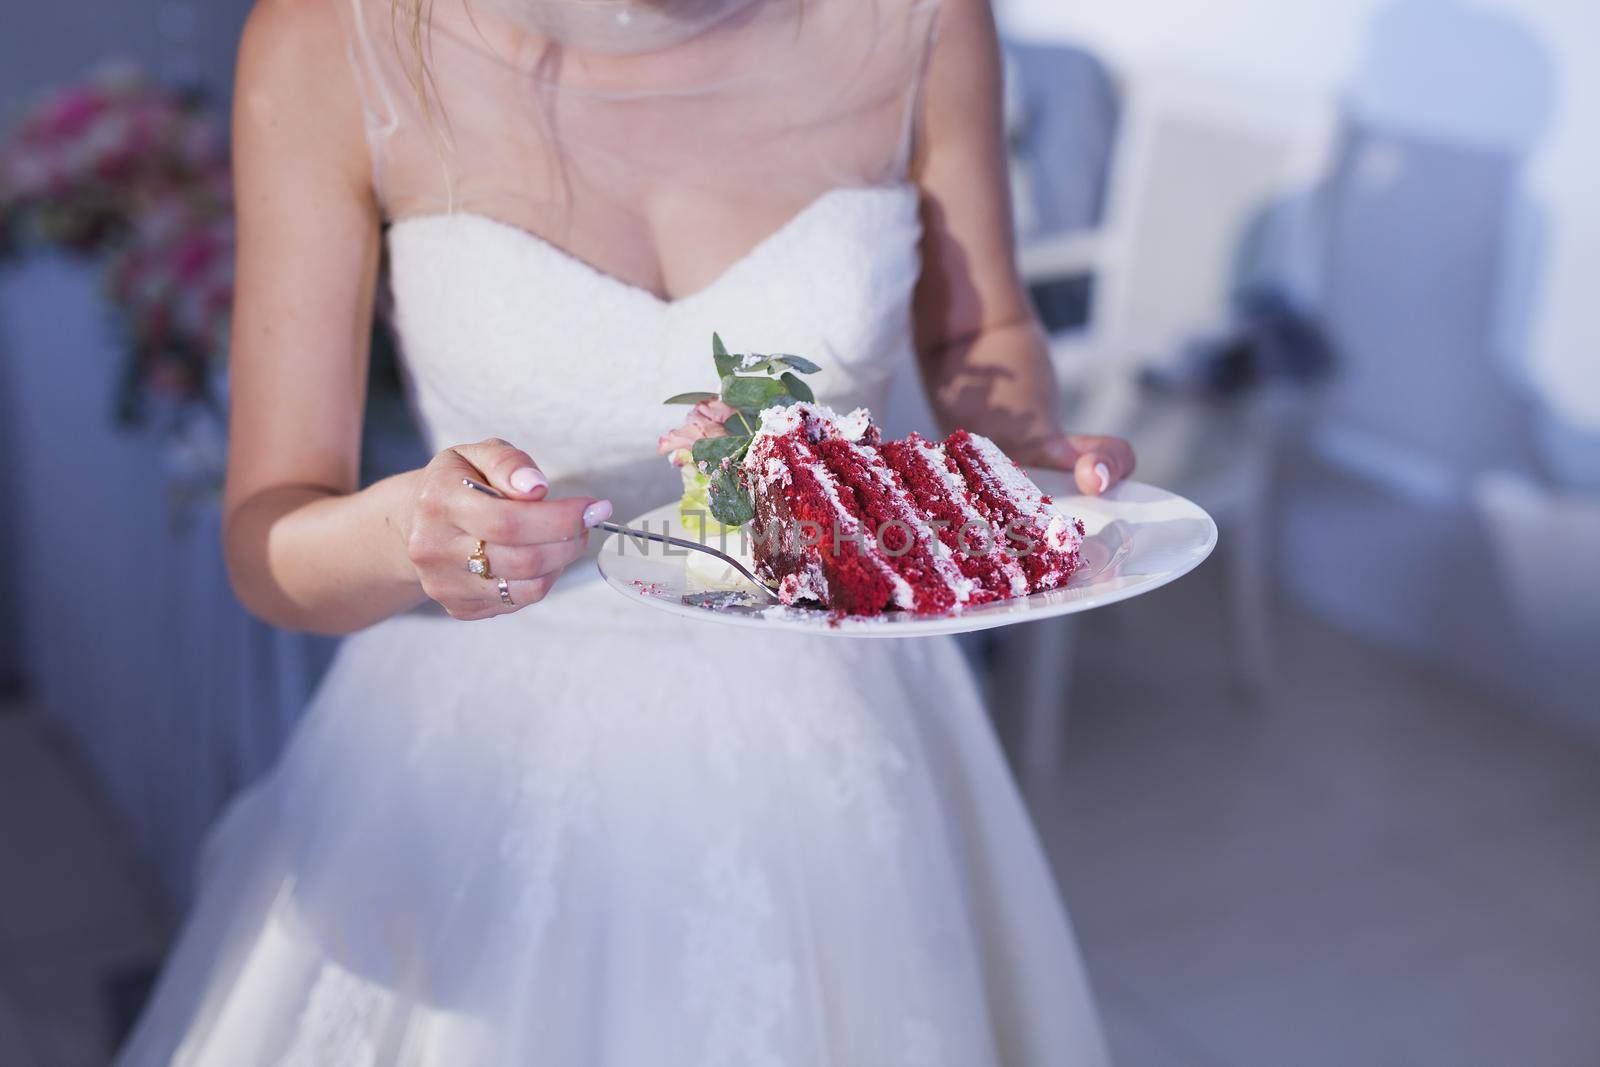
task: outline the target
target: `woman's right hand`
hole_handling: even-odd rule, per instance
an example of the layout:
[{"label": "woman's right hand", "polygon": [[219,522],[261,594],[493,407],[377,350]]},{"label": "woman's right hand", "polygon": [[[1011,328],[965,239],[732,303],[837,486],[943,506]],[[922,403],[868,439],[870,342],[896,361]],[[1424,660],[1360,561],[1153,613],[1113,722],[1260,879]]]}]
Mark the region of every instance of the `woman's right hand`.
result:
[{"label": "woman's right hand", "polygon": [[[492,439],[443,450],[421,472],[403,532],[406,554],[424,593],[458,620],[477,620],[513,612],[543,600],[565,567],[584,554],[589,530],[612,515],[611,502],[585,497],[547,500],[548,481],[530,457],[503,440]],[[467,561],[482,539],[493,580],[469,572]],[[467,478],[489,485],[507,497],[499,501],[464,484]],[[497,580],[505,578],[512,605],[502,602]]]}]

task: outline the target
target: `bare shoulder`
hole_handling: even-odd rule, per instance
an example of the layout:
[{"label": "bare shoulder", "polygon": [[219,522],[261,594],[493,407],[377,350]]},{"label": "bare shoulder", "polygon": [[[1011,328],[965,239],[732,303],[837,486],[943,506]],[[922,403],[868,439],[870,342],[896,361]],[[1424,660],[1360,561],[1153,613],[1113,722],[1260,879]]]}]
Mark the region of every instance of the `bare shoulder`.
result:
[{"label": "bare shoulder", "polygon": [[264,92],[280,100],[323,107],[359,109],[359,99],[348,57],[346,33],[339,6],[351,0],[257,0],[248,16],[241,39],[236,90],[243,100]]},{"label": "bare shoulder", "polygon": [[235,139],[260,138],[270,143],[289,136],[306,152],[313,152],[355,177],[367,168],[359,87],[350,64],[345,25],[339,6],[352,0],[257,0],[246,22],[241,39],[235,89]]},{"label": "bare shoulder", "polygon": [[[938,0],[938,14],[941,42],[948,45],[961,43],[959,35],[977,32],[985,36],[993,36],[996,22],[992,0]],[[956,35],[956,40],[951,40],[952,35]]]},{"label": "bare shoulder", "polygon": [[932,75],[956,77],[973,73],[971,67],[976,64],[986,67],[998,58],[996,23],[991,0],[940,0],[939,17],[939,32],[935,48]]},{"label": "bare shoulder", "polygon": [[274,62],[326,64],[333,60],[343,63],[345,54],[345,32],[339,4],[348,4],[350,0],[256,0],[246,21],[240,45],[241,60],[261,65]]},{"label": "bare shoulder", "polygon": [[982,143],[999,134],[999,120],[1002,68],[997,30],[990,0],[941,0],[939,32],[927,70],[923,103],[922,128],[926,141],[920,163],[927,163],[926,150],[934,150],[953,141],[969,142],[975,137]]}]

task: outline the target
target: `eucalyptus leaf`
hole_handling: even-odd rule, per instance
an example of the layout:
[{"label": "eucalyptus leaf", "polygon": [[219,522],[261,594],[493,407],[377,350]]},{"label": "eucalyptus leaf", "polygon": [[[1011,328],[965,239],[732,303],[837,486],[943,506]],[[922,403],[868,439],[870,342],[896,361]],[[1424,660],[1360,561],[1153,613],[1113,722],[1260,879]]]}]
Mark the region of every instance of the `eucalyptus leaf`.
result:
[{"label": "eucalyptus leaf", "polygon": [[709,481],[710,508],[713,518],[724,525],[732,527],[741,526],[755,518],[755,509],[748,492],[741,482],[737,469],[718,469],[711,474]]},{"label": "eucalyptus leaf", "polygon": [[820,371],[820,366],[810,360],[794,355],[784,354],[772,357],[772,361],[783,364],[802,374],[812,374]]},{"label": "eucalyptus leaf", "polygon": [[781,375],[781,382],[787,387],[789,395],[795,400],[810,403],[815,402],[815,396],[809,385],[792,372],[786,371]]},{"label": "eucalyptus leaf", "polygon": [[789,392],[785,385],[780,381],[764,377],[736,377],[725,385],[722,396],[724,402],[735,408],[760,410],[771,405]]},{"label": "eucalyptus leaf", "polygon": [[693,405],[718,399],[718,393],[700,391],[677,394],[663,402],[667,405]]},{"label": "eucalyptus leaf", "polygon": [[735,415],[726,420],[725,425],[729,432],[733,434],[753,435],[760,428],[760,415],[759,410],[747,408],[743,409],[735,408]]},{"label": "eucalyptus leaf", "polygon": [[729,353],[719,334],[714,332],[712,342],[713,356],[719,378],[726,379],[733,374],[740,361],[740,357]]},{"label": "eucalyptus leaf", "polygon": [[749,435],[729,436],[702,438],[694,443],[692,451],[696,464],[705,463],[710,470],[719,468],[723,460],[732,458],[736,463],[752,440]]}]

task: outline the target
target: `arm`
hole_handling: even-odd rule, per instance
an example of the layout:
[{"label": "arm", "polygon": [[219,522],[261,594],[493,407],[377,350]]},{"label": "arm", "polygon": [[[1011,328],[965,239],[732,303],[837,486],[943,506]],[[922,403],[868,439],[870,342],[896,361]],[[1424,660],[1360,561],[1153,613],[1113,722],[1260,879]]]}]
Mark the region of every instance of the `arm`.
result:
[{"label": "arm", "polygon": [[[496,570],[511,579],[518,607],[537,601],[581,549],[588,499],[544,503],[545,486],[532,459],[503,442],[486,442],[442,452],[429,466],[357,491],[361,428],[381,221],[373,198],[359,103],[333,5],[317,0],[262,0],[249,17],[241,46],[234,117],[238,252],[231,353],[230,455],[224,502],[225,550],[235,590],[249,610],[283,627],[340,633],[362,628],[433,597],[459,618],[501,614],[497,588],[465,573],[465,558],[483,537]],[[489,482],[516,500],[495,502],[460,485],[461,476]]]},{"label": "arm", "polygon": [[1046,340],[1017,271],[1002,122],[1002,69],[996,29],[988,0],[945,0],[939,37],[927,73],[919,152],[912,171],[923,197],[923,273],[915,297],[915,322],[920,366],[935,413],[945,426],[961,425],[991,437],[1021,461],[1073,470],[1081,492],[1099,493],[1131,473],[1135,464],[1131,448],[1119,439],[1065,433],[1060,425],[1057,387]]}]

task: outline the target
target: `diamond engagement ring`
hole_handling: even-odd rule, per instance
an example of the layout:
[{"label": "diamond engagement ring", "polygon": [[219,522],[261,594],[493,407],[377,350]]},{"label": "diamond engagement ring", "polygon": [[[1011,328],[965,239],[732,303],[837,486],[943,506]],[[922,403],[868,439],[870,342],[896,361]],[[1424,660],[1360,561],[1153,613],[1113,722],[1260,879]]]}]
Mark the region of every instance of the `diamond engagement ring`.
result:
[{"label": "diamond engagement ring", "polygon": [[466,567],[468,572],[489,581],[497,580],[490,570],[488,558],[485,553],[487,543],[483,540],[477,540],[475,552],[467,558]]}]

